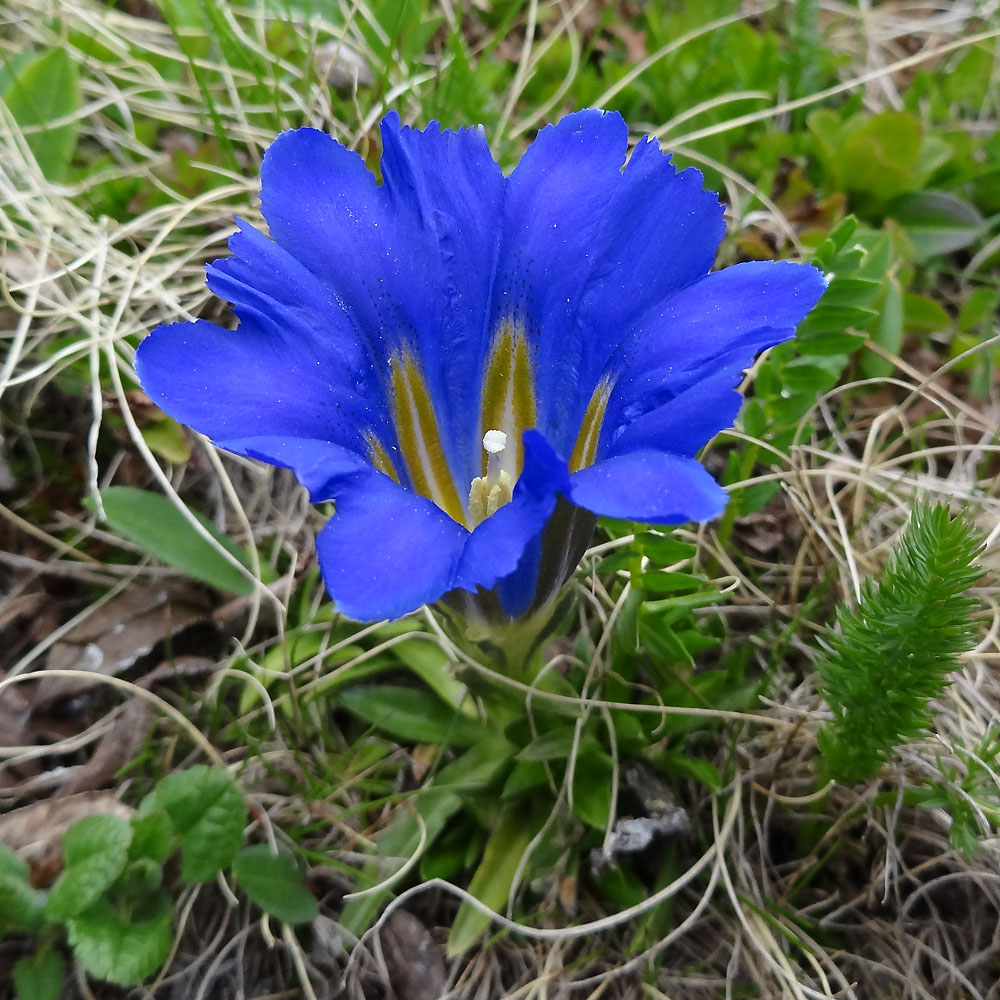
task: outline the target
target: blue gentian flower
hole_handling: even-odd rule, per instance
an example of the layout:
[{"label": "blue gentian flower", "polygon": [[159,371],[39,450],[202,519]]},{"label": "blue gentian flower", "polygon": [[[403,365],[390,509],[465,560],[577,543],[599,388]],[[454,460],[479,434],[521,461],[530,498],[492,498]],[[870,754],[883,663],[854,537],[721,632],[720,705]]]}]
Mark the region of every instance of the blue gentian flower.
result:
[{"label": "blue gentian flower", "polygon": [[710,437],[733,422],[742,400],[734,388],[758,352],[790,337],[826,287],[815,267],[785,262],[749,262],[709,274],[724,228],[722,207],[695,169],[677,171],[651,138],[640,141],[625,166],[628,134],[620,115],[586,109],[542,130],[509,176],[502,175],[481,129],[406,128],[394,113],[382,121],[381,184],[358,156],[321,131],[305,128],[283,133],[268,149],[262,165],[262,208],[271,238],[242,222],[230,241],[231,256],[207,265],[207,286],[232,304],[240,323],[234,331],[204,320],[158,327],[139,347],[135,367],[146,393],[166,412],[211,437],[220,448],[292,469],[315,502],[335,500],[335,512],[316,540],[324,581],[342,613],[364,621],[398,616],[443,597],[469,616],[514,620],[546,604],[573,572],[600,515],[665,525],[712,519],[722,511],[727,496],[694,457]]}]

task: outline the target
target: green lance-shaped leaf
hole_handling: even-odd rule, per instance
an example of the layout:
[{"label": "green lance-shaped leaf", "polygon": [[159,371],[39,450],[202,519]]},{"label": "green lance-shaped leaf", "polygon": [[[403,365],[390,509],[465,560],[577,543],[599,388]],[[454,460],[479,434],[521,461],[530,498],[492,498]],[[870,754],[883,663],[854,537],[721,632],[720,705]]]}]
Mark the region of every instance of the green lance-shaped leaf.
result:
[{"label": "green lance-shaped leaf", "polygon": [[915,248],[919,262],[936,255],[951,253],[965,248],[981,237],[987,228],[987,221],[974,205],[946,191],[927,190],[902,195],[889,206],[888,213],[901,224]]},{"label": "green lance-shaped leaf", "polygon": [[267,913],[288,924],[307,923],[315,917],[318,909],[316,899],[302,883],[302,878],[292,858],[285,854],[273,855],[267,845],[257,844],[246,848],[240,852],[233,864],[233,875],[236,882],[244,889],[251,900]]},{"label": "green lance-shaped leaf", "polygon": [[[534,833],[534,826],[528,821],[521,804],[512,804],[504,810],[496,827],[487,842],[482,859],[469,886],[469,893],[492,910],[502,912],[507,903],[517,869]],[[460,955],[473,945],[489,926],[491,917],[464,901],[457,913],[448,938],[447,951],[450,956]]]},{"label": "green lance-shaped leaf", "polygon": [[[897,355],[901,352],[904,332],[904,300],[903,291],[897,278],[892,274],[887,274],[885,280],[885,291],[878,323],[872,327],[872,340],[890,354]],[[893,362],[871,352],[867,352],[861,356],[860,362],[862,373],[869,378],[886,378],[891,375],[894,369]]]},{"label": "green lance-shaped leaf", "polygon": [[[393,859],[394,871],[406,860],[413,856],[422,841],[426,846],[434,843],[451,819],[463,807],[463,797],[468,794],[477,795],[493,783],[508,766],[514,749],[510,744],[493,734],[486,733],[480,743],[465,751],[441,769],[432,786],[420,789],[413,799],[413,807],[400,807],[376,842],[379,859]],[[390,893],[388,889],[352,899],[345,906],[339,920],[341,927],[358,937],[369,927]],[[362,882],[365,886],[381,882],[388,874],[376,858],[362,872]]]},{"label": "green lance-shaped leaf", "polygon": [[899,743],[916,736],[930,725],[929,701],[943,692],[957,655],[973,647],[975,627],[971,618],[979,603],[966,593],[982,575],[974,560],[983,540],[963,518],[950,519],[947,507],[918,503],[889,563],[878,581],[865,580],[857,609],[842,604],[837,611],[840,633],[831,632],[817,667],[823,692],[835,718],[817,736],[830,775],[849,784],[870,779]]},{"label": "green lance-shaped leaf", "polygon": [[50,124],[67,118],[80,108],[79,74],[75,63],[65,48],[55,48],[41,54],[22,67],[4,87],[0,96],[19,127],[25,134],[25,140],[43,174],[51,181],[62,181],[71,162],[79,129],[79,121],[66,121],[54,126]]},{"label": "green lance-shaped leaf", "polygon": [[477,745],[484,737],[484,725],[440,701],[439,697],[424,689],[390,685],[353,687],[338,694],[338,700],[355,714],[398,739],[432,744],[439,743],[465,747]]},{"label": "green lance-shaped leaf", "polygon": [[[100,493],[107,523],[124,537],[143,550],[163,562],[182,570],[190,576],[220,589],[244,596],[252,591],[252,585],[237,568],[201,536],[171,500],[160,494],[127,487],[109,487]],[[208,532],[228,551],[241,562],[245,560],[234,541],[219,532],[203,518],[196,515]]]}]

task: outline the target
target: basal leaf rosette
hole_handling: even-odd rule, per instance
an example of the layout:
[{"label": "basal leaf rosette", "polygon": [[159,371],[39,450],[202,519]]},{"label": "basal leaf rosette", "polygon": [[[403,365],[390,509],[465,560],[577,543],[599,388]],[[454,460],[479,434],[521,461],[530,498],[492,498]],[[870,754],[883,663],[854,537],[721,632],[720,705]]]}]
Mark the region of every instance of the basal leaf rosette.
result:
[{"label": "basal leaf rosette", "polygon": [[241,222],[226,257],[207,266],[208,286],[235,308],[236,330],[202,320],[161,326],[139,347],[135,366],[145,391],[170,415],[206,434],[226,450],[292,469],[315,502],[335,501],[335,512],[316,540],[325,584],[342,613],[361,620],[391,619],[443,598],[470,623],[516,624],[547,606],[574,571],[599,515],[665,525],[708,520],[721,513],[727,496],[694,457],[712,435],[731,424],[742,402],[735,388],[758,352],[790,337],[826,287],[815,267],[787,262],[750,262],[709,273],[724,230],[722,207],[695,169],[678,171],[650,137],[628,152],[628,128],[618,114],[585,109],[542,129],[509,177],[502,175],[481,129],[407,128],[393,112],[382,121],[381,184],[358,156],[325,133],[307,128],[282,133],[268,149],[262,167],[262,206],[270,237]]}]

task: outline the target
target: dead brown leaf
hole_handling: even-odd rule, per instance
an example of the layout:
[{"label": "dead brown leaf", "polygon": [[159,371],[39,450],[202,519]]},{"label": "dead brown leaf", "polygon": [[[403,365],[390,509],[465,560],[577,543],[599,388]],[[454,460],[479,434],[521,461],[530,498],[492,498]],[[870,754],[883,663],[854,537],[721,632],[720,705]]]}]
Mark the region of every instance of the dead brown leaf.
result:
[{"label": "dead brown leaf", "polygon": [[111,728],[102,738],[92,756],[77,772],[68,784],[58,792],[58,797],[67,797],[101,788],[112,780],[118,771],[131,760],[144,740],[154,721],[154,712],[148,702],[133,697],[126,705],[121,715],[116,719]]},{"label": "dead brown leaf", "polygon": [[[13,491],[17,484],[11,467],[2,450],[0,450],[0,493]],[[0,440],[0,449],[2,449],[2,440]]]},{"label": "dead brown leaf", "polygon": [[152,670],[138,679],[136,683],[142,688],[150,689],[160,683],[179,677],[192,678],[205,676],[215,671],[218,667],[218,661],[207,657],[191,656],[177,656],[162,661]]},{"label": "dead brown leaf", "polygon": [[[0,696],[0,746],[14,748],[35,742],[30,719],[30,703],[16,687],[8,687]],[[40,771],[39,762],[32,760],[15,767],[0,761],[0,790],[13,788]],[[0,671],[0,680],[4,675]]]},{"label": "dead brown leaf", "polygon": [[392,914],[381,933],[380,942],[395,1000],[438,1000],[446,991],[448,978],[442,949],[418,918],[405,910],[399,909]]},{"label": "dead brown leaf", "polygon": [[[133,587],[101,607],[51,648],[45,665],[47,669],[68,669],[108,676],[126,676],[162,644],[177,640],[186,629],[202,624],[208,632],[215,633],[209,621],[210,608],[201,592],[191,587],[172,584],[149,588]],[[42,679],[36,688],[34,702],[36,709],[58,700],[74,697],[93,685],[86,677]]]},{"label": "dead brown leaf", "polygon": [[37,591],[23,594],[7,599],[0,607],[0,629],[6,628],[21,618],[32,615],[43,607],[47,601],[46,594]]},{"label": "dead brown leaf", "polygon": [[0,787],[10,798],[39,775],[45,778],[47,793],[54,797],[71,796],[106,786],[137,751],[153,723],[154,713],[146,701],[135,700],[120,709],[120,698],[97,680],[104,676],[122,677],[147,689],[179,677],[200,677],[216,669],[221,632],[211,618],[212,609],[206,594],[195,586],[171,584],[148,588],[135,586],[98,608],[52,647],[43,668],[79,670],[81,675],[70,677],[46,677],[7,689],[0,701],[0,745],[12,748],[57,744],[72,739],[113,710],[117,710],[98,742],[80,744],[70,751],[54,745],[50,754],[34,752],[0,761]]},{"label": "dead brown leaf", "polygon": [[91,815],[109,813],[127,820],[135,813],[132,808],[120,802],[112,792],[87,792],[56,799],[47,799],[18,808],[0,816],[0,842],[20,854],[33,868],[51,870],[55,858],[57,871],[61,837],[74,822]]}]

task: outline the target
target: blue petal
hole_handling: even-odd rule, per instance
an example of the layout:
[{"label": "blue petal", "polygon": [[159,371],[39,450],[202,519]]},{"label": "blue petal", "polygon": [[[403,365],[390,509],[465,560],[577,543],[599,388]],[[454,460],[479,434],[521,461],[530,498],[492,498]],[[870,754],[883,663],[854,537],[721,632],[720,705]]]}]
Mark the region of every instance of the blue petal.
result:
[{"label": "blue petal", "polygon": [[[539,407],[538,426],[548,434],[564,430],[575,413],[581,367],[592,346],[577,321],[585,286],[604,265],[597,244],[609,200],[622,181],[621,171],[627,147],[627,127],[619,114],[588,110],[565,116],[559,123],[542,129],[508,180],[502,248],[489,317],[494,327],[507,316],[524,321],[534,349]],[[568,451],[570,441],[553,440],[561,450]]]},{"label": "blue petal", "polygon": [[599,458],[647,448],[652,448],[692,458],[716,433],[733,425],[744,398],[734,388],[741,376],[730,368],[697,381],[661,405],[655,406],[619,431],[608,436],[606,448]]},{"label": "blue petal", "polygon": [[539,423],[557,448],[568,453],[591,392],[629,325],[672,293],[707,274],[724,231],[721,207],[715,195],[702,189],[702,177],[695,169],[678,173],[653,140],[640,143],[624,171],[628,132],[619,114],[589,110],[572,114],[541,131],[510,178],[505,210],[504,239],[493,300],[493,323],[507,313],[524,317],[534,347],[538,373]]},{"label": "blue petal", "polygon": [[456,577],[456,586],[479,594],[479,598],[466,604],[466,614],[483,614],[489,620],[518,618],[551,602],[574,571],[593,534],[595,518],[568,501],[571,484],[566,463],[539,432],[532,430],[523,435],[525,465],[511,501],[478,528],[467,543]]},{"label": "blue petal", "polygon": [[215,294],[233,304],[233,310],[240,319],[248,319],[267,329],[279,339],[289,341],[291,347],[307,352],[341,372],[345,367],[360,378],[370,372],[370,353],[333,294],[291,254],[242,220],[237,219],[238,230],[227,242],[232,256],[213,261],[206,268],[207,285]]},{"label": "blue petal", "polygon": [[155,401],[175,417],[216,439],[279,434],[334,441],[349,448],[360,448],[359,435],[364,430],[376,431],[389,448],[394,441],[379,377],[374,377],[370,354],[335,297],[296,258],[248,225],[238,222],[239,230],[230,238],[231,257],[213,262],[206,269],[209,288],[232,303],[241,324],[235,332],[204,321],[160,327],[138,347],[136,366],[142,385]]},{"label": "blue petal", "polygon": [[590,285],[582,306],[583,322],[595,330],[628,329],[635,320],[679,290],[709,274],[725,230],[723,208],[716,194],[705,189],[703,175],[694,167],[678,172],[655,139],[648,137],[637,143],[619,184],[605,207],[605,221],[592,252],[598,259],[600,280]]},{"label": "blue petal", "polygon": [[678,524],[690,521],[704,522],[720,514],[726,505],[727,495],[700,464],[692,459],[659,451],[641,450],[609,458],[572,475],[570,497],[573,502],[599,515],[650,523]]},{"label": "blue petal", "polygon": [[440,262],[439,276],[429,288],[428,325],[420,331],[419,347],[456,478],[469,483],[480,471],[480,430],[470,415],[477,412],[482,368],[489,337],[487,308],[499,255],[505,180],[491,153],[483,129],[444,130],[433,121],[423,131],[400,126],[398,116],[393,112],[382,123],[384,187],[398,209],[413,212],[415,223],[428,240],[428,252]]},{"label": "blue petal", "polygon": [[367,461],[354,452],[328,441],[293,437],[264,436],[240,439],[223,439],[215,442],[219,447],[234,453],[293,470],[298,480],[308,490],[312,503],[319,503],[335,499],[338,486],[345,475],[371,469]]},{"label": "blue petal", "polygon": [[303,129],[281,135],[267,151],[262,169],[262,205],[272,236],[325,284],[366,339],[377,365],[384,371],[391,353],[404,342],[418,353],[440,421],[444,447],[457,478],[471,481],[478,458],[473,423],[468,419],[478,388],[486,337],[486,308],[495,267],[504,181],[481,130],[444,131],[434,123],[422,132],[400,127],[398,116],[391,113],[382,123],[384,183],[378,187],[361,159],[324,133]]},{"label": "blue petal", "polygon": [[789,338],[826,289],[826,282],[819,270],[812,266],[784,261],[778,262],[765,261],[741,263],[710,274],[672,296],[644,317],[628,337],[633,362],[644,368],[666,365],[681,371],[688,370],[712,358],[744,351],[748,361],[763,347]]},{"label": "blue petal", "polygon": [[441,597],[451,586],[454,571],[468,532],[427,500],[406,491],[381,474],[369,470],[341,477],[336,485],[336,512],[317,537],[316,546],[325,585],[342,614],[363,621],[397,618]]},{"label": "blue petal", "polygon": [[364,339],[379,369],[385,371],[390,354],[405,336],[411,339],[434,314],[434,293],[438,268],[437,253],[432,253],[426,233],[417,226],[404,198],[394,201],[384,187],[379,187],[361,158],[324,132],[305,128],[280,134],[266,151],[261,169],[261,205],[272,238],[311,272],[340,303],[360,337]]},{"label": "blue petal", "polygon": [[354,317],[361,311],[368,322],[356,323],[360,334],[373,341],[389,317],[379,316],[379,279],[411,276],[412,266],[405,255],[400,259],[388,242],[398,235],[385,226],[384,199],[360,156],[341,145],[332,136],[317,130],[305,128],[280,134],[265,153],[261,169],[261,206],[272,238],[328,286]]},{"label": "blue petal", "polygon": [[502,612],[512,620],[526,615],[535,604],[540,585],[539,575],[542,562],[543,541],[542,532],[540,531],[527,542],[522,552],[521,558],[513,571],[497,583],[496,590]]},{"label": "blue petal", "polygon": [[[578,548],[572,539],[573,509],[569,503],[559,501],[559,497],[569,498],[571,484],[566,462],[557,454],[543,435],[533,430],[524,433],[525,465],[512,501],[524,482],[524,494],[546,499],[544,509],[540,502],[534,509],[537,528],[529,537],[526,532],[519,559],[513,570],[497,582],[496,589],[502,611],[511,618],[521,617],[555,597],[565,581],[571,576],[593,532],[593,523],[586,529],[584,542]],[[560,514],[555,517],[558,502]]]},{"label": "blue petal", "polygon": [[[361,621],[401,616],[457,588],[474,592],[496,586],[505,613],[514,617],[530,606],[541,589],[546,598],[552,595],[576,566],[560,564],[559,580],[538,580],[544,533],[560,495],[571,488],[565,463],[538,432],[525,433],[525,471],[519,479],[512,500],[470,534],[431,503],[404,490],[380,474],[350,466],[350,458],[331,453],[324,458],[341,466],[327,476],[326,487],[336,496],[336,512],[317,539],[317,549],[326,586],[342,612]],[[248,454],[262,446],[272,462],[277,450],[289,465],[291,456],[280,441],[226,443]],[[322,449],[316,448],[315,457],[323,461]]]},{"label": "blue petal", "polygon": [[601,454],[606,454],[611,439],[631,421],[666,402],[712,372],[747,369],[758,352],[792,337],[796,327],[825,291],[826,281],[816,267],[788,262],[748,262],[716,272],[681,290],[649,313],[632,329],[612,367],[618,376],[605,418]]},{"label": "blue petal", "polygon": [[203,320],[159,327],[138,346],[135,367],[141,384],[154,402],[176,419],[217,440],[274,435],[328,440],[355,450],[360,449],[359,430],[372,420],[372,401],[343,380],[344,372],[315,355],[305,342],[295,343],[295,337],[279,335],[277,326],[298,323],[294,315],[277,307],[266,319],[250,315],[235,332]]}]

